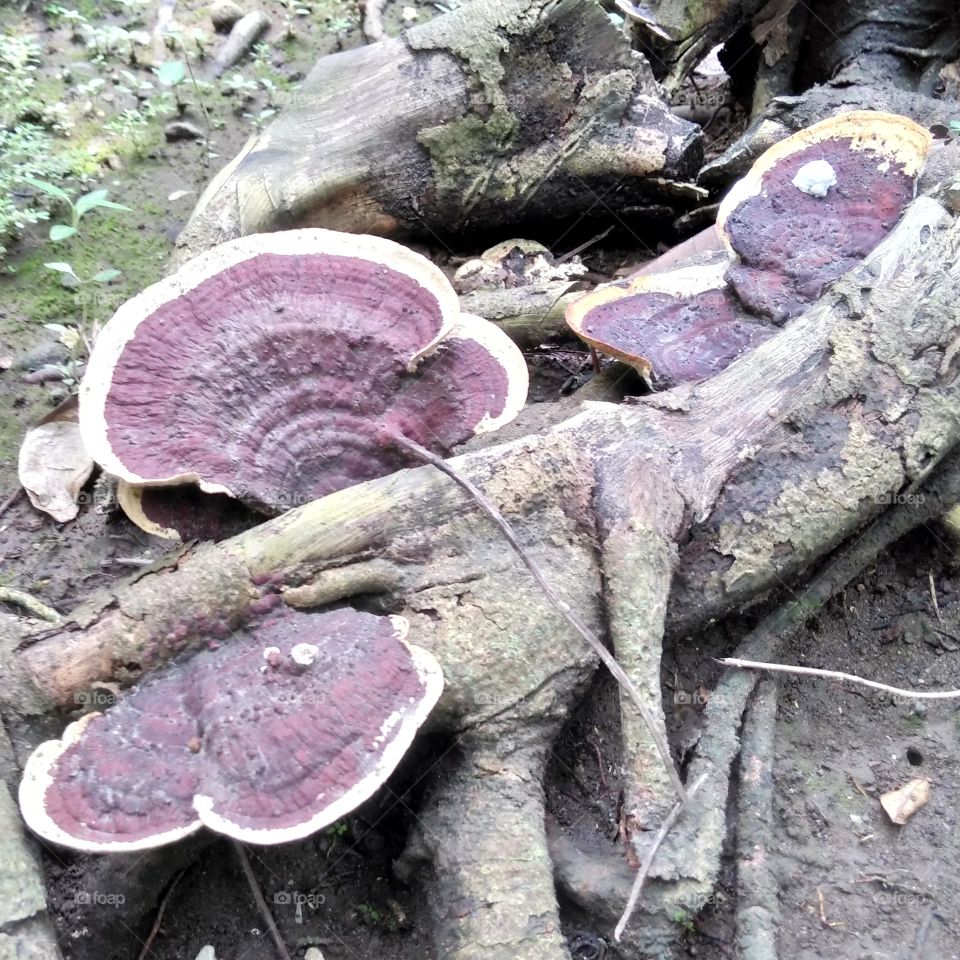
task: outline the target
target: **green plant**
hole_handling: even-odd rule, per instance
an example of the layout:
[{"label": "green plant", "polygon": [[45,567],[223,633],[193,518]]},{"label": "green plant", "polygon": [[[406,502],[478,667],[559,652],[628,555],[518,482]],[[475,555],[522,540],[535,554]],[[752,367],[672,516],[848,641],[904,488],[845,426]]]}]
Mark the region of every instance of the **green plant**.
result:
[{"label": "green plant", "polygon": [[0,125],[7,127],[22,117],[30,101],[40,60],[41,50],[39,45],[31,36],[19,37],[0,33]]},{"label": "green plant", "polygon": [[277,109],[269,107],[259,110],[257,113],[243,112],[242,117],[252,123],[258,131],[273,117],[278,113]]},{"label": "green plant", "polygon": [[62,261],[44,262],[46,268],[56,272],[75,292],[75,301],[81,308],[79,320],[76,324],[46,323],[45,327],[58,334],[60,342],[70,350],[70,358],[61,368],[63,382],[68,386],[75,386],[79,381],[78,366],[82,358],[89,355],[98,333],[97,307],[102,299],[94,292],[98,287],[108,284],[120,276],[120,271],[110,266],[87,276],[80,276],[69,262]]},{"label": "green plant", "polygon": [[[184,61],[166,61],[155,72],[160,83],[173,89],[176,97],[176,90],[188,76],[205,121],[206,131],[206,150],[204,156],[205,165],[209,167],[210,159],[216,156],[212,151],[212,137],[213,123],[202,91],[212,89],[206,81],[199,81],[195,75],[187,48],[179,31],[167,36],[168,45],[174,47],[178,46],[184,55]],[[182,113],[185,105],[177,95],[177,109]]]},{"label": "green plant", "polygon": [[24,192],[24,181],[28,176],[50,180],[83,173],[88,160],[84,152],[74,148],[61,149],[47,130],[34,123],[19,123],[6,129],[0,128],[0,257],[6,252],[6,244],[21,233],[27,226],[48,219],[46,207],[47,195],[38,198]]},{"label": "green plant", "polygon": [[239,72],[235,72],[221,79],[221,89],[224,94],[235,96],[240,100],[242,105],[254,98],[259,88],[257,82],[244,78]]},{"label": "green plant", "polygon": [[361,903],[356,908],[357,912],[364,921],[371,925],[379,924],[383,918],[382,914],[372,906],[366,903]]},{"label": "green plant", "polygon": [[130,208],[108,200],[108,189],[99,189],[83,194],[74,202],[69,193],[54,184],[29,176],[23,176],[24,181],[54,199],[66,205],[70,212],[70,223],[56,223],[49,230],[49,239],[54,242],[59,242],[77,235],[82,217],[94,210],[103,208],[129,212]]}]

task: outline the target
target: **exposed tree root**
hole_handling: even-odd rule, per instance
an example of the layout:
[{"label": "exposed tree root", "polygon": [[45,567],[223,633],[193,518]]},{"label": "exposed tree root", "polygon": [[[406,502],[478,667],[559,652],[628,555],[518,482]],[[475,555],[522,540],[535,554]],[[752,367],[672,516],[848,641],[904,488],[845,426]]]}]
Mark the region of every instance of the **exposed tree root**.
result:
[{"label": "exposed tree root", "polygon": [[741,747],[739,786],[736,828],[737,888],[736,916],[738,949],[741,960],[778,960],[777,937],[779,919],[778,886],[771,859],[775,815],[773,808],[774,784],[774,747],[777,713],[777,685],[771,680],[762,680],[754,693],[744,718]]}]

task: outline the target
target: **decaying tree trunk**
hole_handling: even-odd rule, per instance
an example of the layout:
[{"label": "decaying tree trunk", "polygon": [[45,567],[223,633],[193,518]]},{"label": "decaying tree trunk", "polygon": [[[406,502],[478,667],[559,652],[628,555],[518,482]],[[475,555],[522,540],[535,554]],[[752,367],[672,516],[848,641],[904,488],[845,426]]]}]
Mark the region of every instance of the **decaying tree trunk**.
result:
[{"label": "decaying tree trunk", "polygon": [[[466,453],[453,461],[502,511],[565,600],[609,642],[653,712],[661,717],[660,649],[663,636],[682,637],[795,581],[886,509],[896,495],[926,483],[959,439],[960,225],[936,200],[922,196],[884,244],[788,327],[710,381],[645,397],[635,404],[589,403],[537,432]],[[623,700],[626,844],[611,844],[608,858],[587,858],[560,829],[546,829],[542,783],[548,749],[597,668],[595,659],[462,489],[432,467],[419,467],[333,494],[218,545],[194,545],[76,610],[62,627],[28,635],[5,663],[0,699],[19,759],[92,685],[128,683],[238,624],[271,593],[305,609],[349,599],[410,618],[412,639],[435,652],[447,685],[432,722],[457,736],[440,762],[397,873],[427,882],[437,955],[454,960],[565,960],[569,955],[560,927],[554,881],[599,923],[612,927],[649,838],[675,800],[650,736],[629,700]],[[597,6],[577,0],[478,0],[391,40],[321,60],[289,109],[214,180],[180,240],[181,257],[249,232],[309,224],[396,235],[450,234],[584,212],[608,189],[620,206],[683,193],[701,155],[698,128],[672,117],[645,61],[629,50]],[[720,683],[706,715],[730,721],[703,740],[689,770],[712,778],[661,849],[628,940],[629,957],[665,957],[676,939],[675,911],[696,912],[714,887],[726,828],[727,775],[751,681]],[[822,47],[818,71],[839,70],[801,101],[778,98],[791,71],[774,57],[755,102],[760,114],[750,133],[705,173],[722,183],[768,143],[843,106],[880,106],[930,121],[944,113],[926,85],[941,48],[927,29],[939,0],[925,0],[909,43],[926,43],[921,70],[898,69],[901,87],[878,92],[838,43]],[[777,42],[776,21],[797,6],[788,2],[678,4],[669,0],[642,8],[661,26],[659,71],[677,84],[708,45],[749,26],[772,23],[763,41]],[[464,308],[499,321],[525,347],[559,329],[569,290],[562,285],[504,293],[481,291],[462,297]],[[862,4],[851,2],[847,14],[883,58],[907,58],[886,26],[856,24]],[[49,931],[36,895],[15,920]],[[903,28],[906,5],[895,4],[886,18]]]},{"label": "decaying tree trunk", "polygon": [[[960,427],[955,365],[960,334],[960,228],[936,201],[921,197],[885,243],[804,315],[711,381],[650,396],[632,407],[598,403],[543,433],[468,454],[455,461],[503,511],[563,595],[596,629],[606,628],[619,656],[657,708],[659,644],[664,630],[684,631],[745,603],[805,569],[883,509],[893,494],[923,481],[955,443]],[[27,643],[2,688],[12,710],[71,706],[77,692],[101,681],[130,682],[221,626],[239,620],[264,592],[283,590],[288,603],[313,606],[360,594],[411,619],[411,636],[437,654],[448,684],[435,721],[460,734],[459,749],[447,757],[421,817],[424,832],[411,845],[408,862],[429,858],[437,942],[444,956],[490,960],[563,958],[540,788],[545,751],[594,669],[594,660],[459,486],[425,466],[354,487],[297,509],[223,544],[190,548],[174,561],[76,612],[65,627]],[[649,955],[663,955],[675,931],[674,910],[697,910],[715,881],[724,826],[723,807],[688,816],[660,855],[634,943]],[[646,734],[624,706],[629,826],[639,850],[650,825],[669,801]]]},{"label": "decaying tree trunk", "polygon": [[674,182],[694,176],[702,155],[699,128],[670,114],[645,59],[631,50],[598,6],[576,0],[474,0],[455,11],[407,31],[400,37],[321,59],[285,111],[213,180],[177,243],[181,258],[238,235],[299,225],[392,235],[448,236],[544,218],[575,218],[597,206],[600,196],[619,205],[649,203]]}]

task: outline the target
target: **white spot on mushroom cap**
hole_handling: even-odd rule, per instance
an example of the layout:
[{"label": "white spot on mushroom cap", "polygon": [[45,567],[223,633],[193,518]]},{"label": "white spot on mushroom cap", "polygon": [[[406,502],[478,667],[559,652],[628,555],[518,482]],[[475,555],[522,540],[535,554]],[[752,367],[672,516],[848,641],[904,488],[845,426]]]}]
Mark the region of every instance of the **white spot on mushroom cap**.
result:
[{"label": "white spot on mushroom cap", "polygon": [[316,660],[319,653],[319,647],[313,644],[307,643],[298,643],[291,649],[291,657],[298,665],[307,666],[312,665]]},{"label": "white spot on mushroom cap", "polygon": [[266,660],[273,656],[281,653],[280,648],[275,646],[271,646],[264,649],[262,655],[264,660]]},{"label": "white spot on mushroom cap", "polygon": [[838,181],[835,172],[830,163],[823,159],[819,159],[808,162],[799,168],[792,182],[799,190],[810,195],[821,198],[826,197],[830,187],[836,186]]}]

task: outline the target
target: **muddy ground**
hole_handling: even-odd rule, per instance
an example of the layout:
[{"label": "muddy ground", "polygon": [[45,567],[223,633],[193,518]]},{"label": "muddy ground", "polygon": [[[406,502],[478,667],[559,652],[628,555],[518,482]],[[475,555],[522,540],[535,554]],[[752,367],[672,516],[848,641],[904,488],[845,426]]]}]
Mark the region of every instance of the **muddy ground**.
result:
[{"label": "muddy ground", "polygon": [[[903,702],[821,681],[785,680],[780,683],[776,778],[776,858],[782,918],[780,952],[784,960],[960,957],[957,803],[960,716],[952,704]],[[349,820],[299,844],[251,851],[254,868],[286,942],[297,957],[317,945],[328,960],[427,960],[435,956],[424,934],[426,909],[414,878],[402,884],[393,873],[430,770],[457,742],[427,733],[384,790]],[[144,857],[90,858],[43,846],[51,907],[67,960],[117,960],[137,957],[161,915],[148,955],[157,960],[192,959],[206,943],[228,960],[270,960],[275,954],[230,847],[220,839],[199,838]],[[960,687],[960,565],[956,542],[943,526],[933,524],[902,543],[824,610],[810,630],[782,655],[784,660],[845,670],[904,686]],[[92,182],[109,187],[113,198],[134,208],[129,214],[97,214],[66,254],[83,269],[115,266],[123,271],[101,304],[105,320],[111,307],[161,275],[174,238],[211,173],[240,148],[271,99],[262,85],[246,102],[216,89],[205,98],[214,126],[209,167],[203,142],[166,143],[161,130],[170,116],[153,119],[142,132],[143,145],[109,141]],[[19,499],[0,519],[0,583],[29,591],[61,611],[166,551],[165,544],[141,533],[107,507],[91,481],[78,520],[60,526]],[[77,301],[42,265],[54,257],[43,226],[31,229],[0,263],[0,358],[14,363],[0,373],[0,503],[16,489],[16,455],[22,433],[71,389],[62,383],[27,384],[22,377],[62,353],[43,323],[69,321]],[[599,677],[554,750],[547,787],[551,816],[583,845],[612,848],[618,834],[620,793],[617,708],[613,686]],[[237,69],[242,78],[292,91],[317,55],[361,43],[355,6],[324,0],[293,16],[294,35],[285,38],[282,24],[294,5],[260,3],[275,21],[265,49]],[[711,658],[731,651],[758,615],[754,610],[694,638],[675,638],[665,652],[663,674],[671,733],[680,756],[695,742],[702,704],[719,672]],[[72,96],[64,73],[110,79],[122,69],[149,78],[151,70],[109,56],[98,63],[36,4],[0,7],[0,30],[33,34],[43,47],[38,76],[50,96]],[[732,957],[737,873],[729,850],[721,887],[700,917],[676,916],[684,936],[677,956]],[[615,226],[605,248],[588,255],[590,269],[605,275],[679,238],[662,224],[631,224],[598,210],[599,227]],[[585,355],[572,343],[554,354],[532,355],[532,401],[549,403],[582,379]],[[919,775],[932,780],[931,802],[904,827],[893,827],[880,808],[878,795]],[[576,958],[617,957],[606,930],[589,929],[569,910],[567,933]],[[98,138],[107,120],[125,108],[124,94],[100,100],[70,135],[82,146]],[[77,5],[92,23],[128,24],[124,5],[86,1]],[[562,254],[590,235],[592,222],[581,235],[556,236],[543,224],[535,237]],[[212,34],[203,3],[180,2],[177,19]],[[387,4],[388,28],[398,30],[407,5]],[[432,250],[447,267],[476,251]],[[159,4],[140,7],[142,26],[150,31]],[[410,4],[420,18],[436,14],[441,4]],[[186,119],[203,122],[191,91]],[[730,132],[722,127],[712,144],[723,144]]]}]

